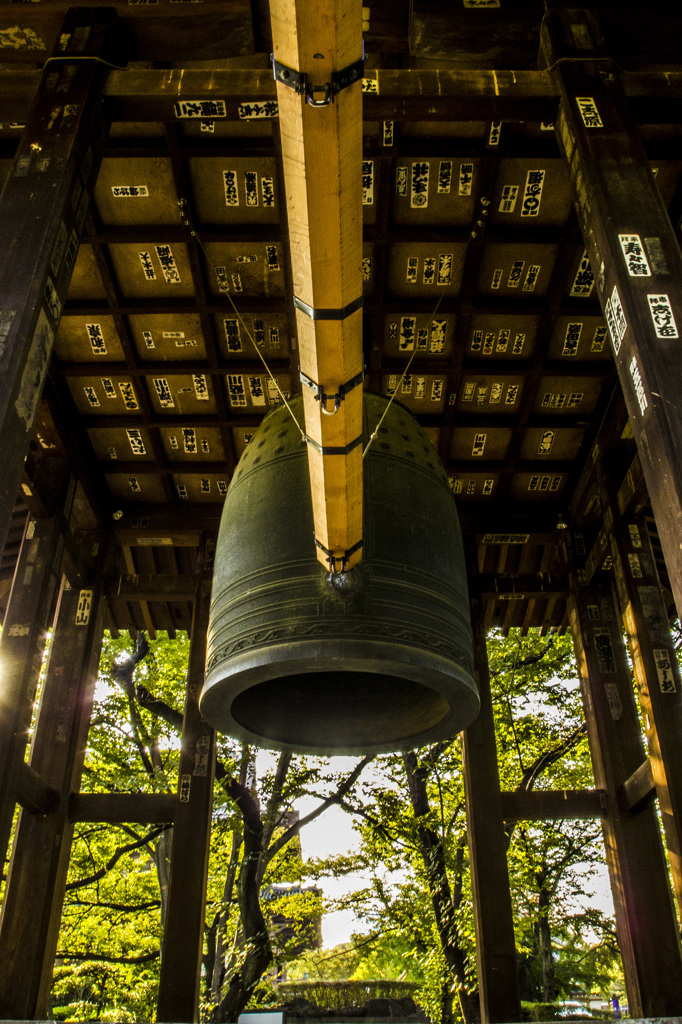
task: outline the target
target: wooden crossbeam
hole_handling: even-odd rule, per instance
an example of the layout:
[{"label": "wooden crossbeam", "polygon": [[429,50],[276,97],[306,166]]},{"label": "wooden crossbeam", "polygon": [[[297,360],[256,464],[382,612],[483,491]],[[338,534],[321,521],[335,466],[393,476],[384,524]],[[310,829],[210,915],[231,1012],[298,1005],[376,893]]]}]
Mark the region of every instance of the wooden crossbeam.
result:
[{"label": "wooden crossbeam", "polygon": [[[361,560],[362,535],[362,221],[361,182],[362,151],[362,70],[356,66],[362,55],[361,4],[356,0],[322,3],[317,0],[280,0],[271,7],[274,59],[283,67],[278,73],[277,92],[301,370],[317,559],[332,570],[345,571]],[[354,81],[333,96],[333,75],[354,67]],[[305,97],[286,84],[294,75],[305,74],[311,92]]]},{"label": "wooden crossbeam", "polygon": [[175,600],[194,601],[197,583],[196,577],[184,575],[152,574],[128,574],[106,578],[104,582],[104,593],[108,600],[117,599],[127,601],[140,601]]},{"label": "wooden crossbeam", "polygon": [[654,799],[656,792],[650,760],[647,758],[630,776],[623,785],[623,790],[627,806],[630,811],[637,811]]},{"label": "wooden crossbeam", "polygon": [[477,577],[476,585],[479,592],[482,596],[487,598],[496,596],[508,599],[526,599],[551,596],[558,597],[567,597],[570,589],[568,579],[565,574],[538,573],[533,573],[504,575],[500,574],[482,574]]},{"label": "wooden crossbeam", "polygon": [[47,784],[42,778],[29,764],[22,762],[17,776],[17,799],[20,805],[31,814],[47,814],[54,810],[59,800],[59,795],[57,790]]},{"label": "wooden crossbeam", "polygon": [[[560,94],[551,74],[545,71],[474,69],[458,70],[441,68],[429,69],[373,71],[367,75],[378,83],[379,92],[366,93],[364,117],[370,120],[513,120],[554,121]],[[243,103],[260,104],[276,101],[275,85],[270,68],[213,70],[208,77],[203,70],[187,69],[162,70],[136,69],[110,72],[105,92],[105,109],[114,120],[159,122],[176,118],[175,103],[221,100],[225,105],[224,119],[238,121]],[[682,72],[651,70],[624,72],[621,77],[635,120],[660,123],[676,123],[682,91]],[[37,88],[40,71],[6,69],[0,76],[0,117],[3,122],[24,122]]]},{"label": "wooden crossbeam", "polygon": [[601,790],[595,789],[577,790],[534,791],[526,792],[502,791],[502,814],[506,822],[526,820],[554,820],[596,818],[601,816],[604,812]]},{"label": "wooden crossbeam", "polygon": [[71,798],[69,805],[69,817],[70,821],[93,822],[101,822],[113,824],[124,823],[156,823],[173,822],[177,798],[176,793],[109,793],[101,794],[75,793]]}]

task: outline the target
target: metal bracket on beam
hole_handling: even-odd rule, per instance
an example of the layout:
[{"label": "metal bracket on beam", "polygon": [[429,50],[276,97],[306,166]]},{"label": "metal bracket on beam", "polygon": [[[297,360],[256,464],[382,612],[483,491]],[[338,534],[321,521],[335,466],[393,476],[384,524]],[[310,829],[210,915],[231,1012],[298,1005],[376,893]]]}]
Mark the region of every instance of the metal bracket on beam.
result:
[{"label": "metal bracket on beam", "polygon": [[[362,539],[340,555],[334,553],[328,549],[316,538],[314,543],[327,557],[331,574],[336,575],[341,574],[345,572],[348,559],[364,545]],[[335,566],[337,562],[340,563],[340,567]]]},{"label": "metal bracket on beam", "polygon": [[[318,107],[330,105],[338,93],[358,81],[362,80],[365,62],[364,47],[363,43],[363,55],[359,60],[339,71],[332,72],[331,81],[321,85],[314,85],[309,81],[305,72],[296,71],[277,61],[272,53],[271,58],[275,80],[293,89],[298,94],[304,96],[309,105]],[[322,99],[315,99],[316,93],[322,93]]]},{"label": "metal bracket on beam", "polygon": [[[328,394],[324,392],[323,386],[315,382],[302,371],[300,371],[300,380],[303,385],[313,392],[315,399],[321,402],[321,411],[326,415],[332,416],[338,412],[341,403],[347,394],[362,383],[364,379],[364,368],[361,372],[349,381],[339,386],[338,391],[334,394]],[[334,407],[330,412],[326,407],[327,402],[334,400]]]},{"label": "metal bracket on beam", "polygon": [[338,455],[343,456],[347,455],[358,446],[362,444],[363,439],[362,434],[345,446],[321,446],[311,436],[306,436],[306,442],[319,453],[323,455]]},{"label": "metal bracket on beam", "polygon": [[344,320],[363,306],[363,297],[361,294],[357,299],[340,308],[315,308],[309,305],[295,295],[294,298],[294,304],[295,308],[306,314],[312,321],[321,320]]}]

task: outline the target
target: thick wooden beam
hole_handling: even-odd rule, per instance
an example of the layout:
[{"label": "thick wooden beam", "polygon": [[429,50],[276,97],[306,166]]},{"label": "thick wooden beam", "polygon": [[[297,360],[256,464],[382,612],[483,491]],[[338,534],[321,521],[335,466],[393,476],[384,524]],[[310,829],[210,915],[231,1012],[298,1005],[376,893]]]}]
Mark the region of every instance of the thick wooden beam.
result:
[{"label": "thick wooden beam", "polygon": [[[377,83],[378,92],[365,92],[365,120],[489,121],[494,120],[547,122],[556,120],[560,93],[552,73],[542,70],[472,69],[461,70],[441,67],[437,69],[373,70],[366,75]],[[184,117],[187,111],[175,104],[210,102],[225,104],[217,111],[222,120],[244,120],[243,104],[270,104],[276,101],[276,89],[270,68],[245,68],[212,71],[210,75],[195,69],[159,70],[134,68],[127,71],[111,71],[104,93],[105,112],[112,120],[162,122]],[[682,71],[655,70],[622,72],[621,79],[637,123],[676,123],[679,118],[679,103],[682,96]],[[0,121],[24,123],[38,87],[40,72],[22,69],[4,69],[0,75]]]},{"label": "thick wooden beam", "polygon": [[623,790],[627,806],[630,811],[637,811],[655,798],[656,790],[650,760],[646,759],[623,784]]},{"label": "thick wooden beam", "polygon": [[176,804],[176,795],[172,793],[110,793],[102,794],[74,793],[70,799],[68,815],[71,821],[118,823],[156,823],[173,822]]},{"label": "thick wooden beam", "polygon": [[45,815],[55,810],[59,800],[59,794],[56,789],[46,783],[29,764],[22,762],[18,771],[17,790],[17,799],[22,808],[33,814]]},{"label": "thick wooden beam", "polygon": [[481,1012],[482,1023],[521,1020],[513,920],[504,830],[488,663],[480,599],[473,597],[472,602],[475,676],[481,701],[481,710],[475,722],[462,733],[462,742],[467,824]]},{"label": "thick wooden beam", "polygon": [[211,573],[207,570],[198,582],[192,626],[177,798],[175,808],[170,877],[157,1010],[157,1020],[169,1022],[199,1021],[200,978],[205,924],[204,920],[215,763],[215,733],[201,718],[198,701],[203,683],[206,655],[206,643],[211,591]]},{"label": "thick wooden beam", "polygon": [[644,505],[648,504],[648,495],[640,460],[638,455],[636,455],[618,491],[617,506],[620,514],[629,511],[639,514]]},{"label": "thick wooden beam", "polygon": [[604,495],[605,523],[610,542],[617,596],[633,666],[649,755],[649,761],[656,790],[678,908],[682,911],[682,746],[680,739],[682,724],[682,681],[647,527],[642,516],[618,515],[615,492],[610,489],[604,468],[601,481]]},{"label": "thick wooden beam", "polygon": [[[362,557],[362,187],[362,25],[360,0],[275,0],[271,5],[274,58],[282,68],[277,70],[277,92],[299,350],[317,559],[328,568],[340,572],[353,567]],[[306,98],[286,83],[303,73],[312,91]],[[348,83],[334,95],[334,75],[347,71]]]},{"label": "thick wooden beam", "polygon": [[209,510],[193,511],[189,525],[186,513],[169,509],[160,510],[158,506],[148,506],[133,514],[123,516],[113,530],[114,539],[120,547],[199,547],[202,531],[217,534],[220,522],[220,510]]},{"label": "thick wooden beam", "polygon": [[196,593],[197,580],[195,576],[158,574],[133,574],[109,577],[104,580],[104,592],[107,599],[115,599],[127,601],[153,601],[176,600],[193,601]]},{"label": "thick wooden beam", "polygon": [[599,817],[603,814],[603,797],[601,791],[596,789],[586,790],[532,791],[528,792],[506,791],[501,792],[502,804],[502,815],[505,822],[528,820],[557,820]]},{"label": "thick wooden beam", "polygon": [[106,63],[99,62],[117,15],[112,9],[69,9],[55,54],[43,71],[40,86],[0,200],[0,442],[0,549],[3,545],[32,435],[37,409],[78,248],[78,243],[105,140],[105,126],[100,99],[106,76]]},{"label": "thick wooden beam", "polygon": [[[562,95],[556,134],[566,163],[578,217],[610,335],[618,373],[656,520],[678,610],[682,613],[682,549],[678,540],[682,534],[682,418],[679,412],[679,396],[682,391],[682,362],[678,356],[682,326],[682,254],[648,161],[614,63],[600,58],[598,49],[590,49],[591,29],[582,12],[566,12],[560,26],[583,45],[577,56],[591,59],[559,61],[554,72]],[[554,13],[547,19],[545,30],[551,29]]]},{"label": "thick wooden beam", "polygon": [[538,573],[481,574],[477,578],[477,587],[483,597],[503,596],[508,598],[513,597],[527,599],[552,596],[557,597],[567,597],[569,592],[568,577],[564,574]]},{"label": "thick wooden beam", "polygon": [[102,634],[102,603],[96,581],[100,547],[98,538],[83,538],[84,562],[88,564],[90,587],[82,590],[62,588],[30,760],[31,769],[58,794],[57,808],[42,816],[22,810],[18,822],[0,921],[0,1015],[5,1019],[46,1019],[74,824],[68,819],[68,803],[71,792],[79,789],[93,699]]},{"label": "thick wooden beam", "polygon": [[[52,624],[59,578],[59,551],[63,530],[60,516],[42,520],[28,518],[5,618],[0,646],[0,669],[2,673],[2,686],[0,690],[0,815],[0,866],[5,864],[14,813],[22,777],[21,772],[28,740],[32,713],[48,632]],[[73,482],[65,496],[64,509],[68,515],[75,487]]]},{"label": "thick wooden beam", "polygon": [[682,1000],[682,959],[676,918],[655,808],[651,804],[632,815],[623,804],[623,788],[645,758],[620,622],[611,588],[582,587],[576,568],[572,572],[573,590],[568,609],[581,685],[596,787],[603,791],[605,804],[602,826],[615,912],[617,937],[623,963],[630,1014],[641,1018],[678,1013]]}]

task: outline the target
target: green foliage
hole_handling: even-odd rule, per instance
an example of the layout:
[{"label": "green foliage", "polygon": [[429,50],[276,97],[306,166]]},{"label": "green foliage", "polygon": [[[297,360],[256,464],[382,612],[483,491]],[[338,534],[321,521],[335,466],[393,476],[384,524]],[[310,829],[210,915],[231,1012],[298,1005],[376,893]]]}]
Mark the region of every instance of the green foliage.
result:
[{"label": "green foliage", "polygon": [[[88,746],[82,789],[88,792],[133,792],[172,791],[176,787],[179,746],[176,730],[166,722],[135,704],[111,678],[110,669],[115,662],[130,653],[131,643],[129,638],[123,636],[115,640],[105,634],[92,721],[88,739]],[[182,713],[189,646],[187,635],[180,632],[172,642],[162,633],[157,640],[149,642],[150,652],[136,668],[135,681]],[[153,748],[159,753],[155,764],[145,766],[145,758]],[[131,704],[135,710],[131,716]]]},{"label": "green foliage", "polygon": [[560,1008],[560,1004],[555,1002],[531,1002],[523,1000],[521,1004],[523,1016],[523,1020],[536,1022],[557,1020]]},{"label": "green foliage", "polygon": [[[475,945],[468,864],[460,745],[455,742],[433,751],[420,751],[415,770],[425,774],[425,804],[417,815],[408,797],[404,759],[393,754],[377,759],[371,782],[365,782],[353,809],[363,846],[355,862],[370,876],[366,888],[346,898],[345,906],[353,906],[374,936],[383,935],[383,957],[394,977],[409,976],[420,983],[419,1001],[434,1021],[445,1021],[467,1013],[469,996],[476,991]],[[604,861],[598,822],[557,821],[510,826],[508,855],[523,987],[531,999],[541,1000],[545,987],[565,994],[578,984],[588,989],[608,986],[618,974],[619,964],[611,921],[585,904],[596,868]],[[577,789],[594,787],[570,636],[511,633],[508,638],[492,633],[488,643],[501,784],[503,789]],[[543,973],[543,924],[549,925],[553,974]],[[439,927],[433,910],[439,900],[449,904],[445,922]],[[318,865],[319,874],[341,872],[348,865]],[[386,948],[394,946],[394,956],[386,958]],[[344,953],[349,977],[352,960]],[[370,937],[368,952],[376,947]]]},{"label": "green foliage", "polygon": [[306,950],[292,962],[287,964],[287,980],[293,982],[301,980],[328,980],[333,981],[344,980],[352,978],[359,962],[359,952],[353,941],[340,944],[329,950],[316,949]]},{"label": "green foliage", "polygon": [[[97,1019],[123,1021],[153,1020],[158,982],[160,944],[162,935],[159,866],[167,831],[164,826],[76,824],[52,992],[53,1013],[58,1020]],[[94,793],[171,791],[176,785],[179,740],[171,726],[138,707],[133,715],[129,698],[111,679],[110,669],[115,660],[130,651],[130,640],[105,637],[82,783],[82,791]],[[164,636],[150,643],[150,655],[138,666],[136,680],[182,712],[189,644],[185,634],[172,643]]]},{"label": "green foliage", "polygon": [[[410,769],[422,788],[418,813],[407,788],[407,758],[391,754],[378,758],[371,774],[335,802],[354,816],[361,850],[303,863],[297,837],[278,848],[292,821],[286,816],[302,793],[325,799],[338,788],[342,776],[324,759],[292,758],[289,765],[272,755],[256,780],[253,753],[222,737],[217,754],[225,770],[249,790],[259,809],[270,851],[262,854],[261,901],[277,962],[286,964],[290,981],[326,982],[322,988],[347,1005],[344,985],[409,984],[433,1021],[447,1023],[469,1013],[476,1000],[475,952],[460,745],[456,741],[418,752]],[[53,995],[55,1019],[150,1020],[154,1017],[171,833],[159,827],[77,824]],[[509,860],[517,940],[525,994],[538,1001],[549,983],[543,969],[543,926],[549,926],[555,992],[619,986],[619,962],[611,921],[584,905],[592,874],[603,857],[597,825],[565,821],[521,824],[509,829]],[[570,638],[513,632],[508,639],[491,635],[489,652],[502,789],[573,789],[593,786]],[[179,714],[183,708],[189,641],[181,635],[173,642],[160,638],[134,672],[141,702],[111,679],[111,663],[131,650],[131,641],[106,639],[82,787],[91,793],[174,791],[180,746],[176,727],[144,707],[145,690]],[[214,1013],[230,973],[242,968],[250,947],[243,934],[237,898],[244,831],[243,815],[224,786],[217,785],[215,797],[207,895],[203,1016]],[[323,909],[354,909],[367,931],[336,950],[301,951]],[[362,870],[367,883],[349,890],[332,908],[310,885],[329,877],[342,878]],[[286,991],[263,979],[251,996],[250,1005],[274,1005]]]},{"label": "green foliage", "polygon": [[388,980],[301,980],[281,983],[278,987],[278,995],[283,1003],[296,999],[305,999],[314,1004],[321,1010],[332,1010],[339,1011],[346,1007],[360,1007],[371,999],[400,999],[407,996],[413,996],[417,986],[412,982]]}]

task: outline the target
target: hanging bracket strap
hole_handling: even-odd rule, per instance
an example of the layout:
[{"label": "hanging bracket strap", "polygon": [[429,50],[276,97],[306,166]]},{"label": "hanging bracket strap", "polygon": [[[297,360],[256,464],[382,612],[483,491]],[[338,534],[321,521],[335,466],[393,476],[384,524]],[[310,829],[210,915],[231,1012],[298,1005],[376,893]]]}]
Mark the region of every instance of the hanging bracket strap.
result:
[{"label": "hanging bracket strap", "polygon": [[322,446],[307,434],[306,442],[320,454],[325,456],[332,455],[346,456],[357,447],[362,444],[363,438],[361,435],[351,441],[348,445],[342,446]]},{"label": "hanging bracket strap", "polygon": [[297,296],[294,296],[294,307],[304,313],[311,319],[315,321],[320,320],[344,320],[363,306],[363,296],[361,295],[343,307],[335,308],[316,308],[309,305]]},{"label": "hanging bracket strap", "polygon": [[[296,71],[279,62],[271,55],[274,79],[279,82],[293,89],[299,95],[304,96],[308,104],[317,107],[326,106],[333,102],[335,97],[339,92],[362,79],[365,61],[364,48],[363,42],[363,54],[361,58],[345,68],[331,73],[331,81],[321,85],[315,85],[310,82],[305,72]],[[316,98],[317,94],[321,94],[321,98]]]},{"label": "hanging bracket strap", "polygon": [[348,559],[364,545],[362,539],[341,554],[335,554],[327,548],[316,538],[315,541],[316,546],[326,555],[331,573],[336,574],[345,573]]},{"label": "hanging bracket strap", "polygon": [[[315,400],[320,401],[321,405],[321,411],[326,415],[335,415],[338,411],[341,403],[347,394],[362,383],[364,379],[364,369],[349,381],[339,386],[338,391],[333,394],[324,393],[323,386],[315,382],[302,371],[300,371],[300,381],[308,389],[313,392]],[[327,407],[327,403],[332,401],[334,402],[334,407],[330,411]]]}]

